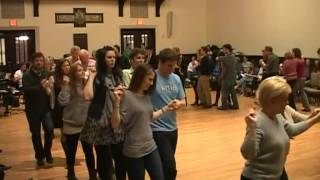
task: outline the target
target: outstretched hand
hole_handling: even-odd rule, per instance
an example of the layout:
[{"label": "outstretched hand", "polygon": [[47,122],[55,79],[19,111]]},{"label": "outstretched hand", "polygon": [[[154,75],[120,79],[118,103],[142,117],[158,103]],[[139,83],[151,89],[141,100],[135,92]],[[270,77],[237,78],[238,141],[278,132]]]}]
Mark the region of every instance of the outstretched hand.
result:
[{"label": "outstretched hand", "polygon": [[178,109],[177,105],[177,101],[175,100],[173,100],[169,102],[166,107],[167,109],[167,111],[172,111]]},{"label": "outstretched hand", "polygon": [[313,118],[316,119],[317,122],[320,122],[320,109],[315,109],[311,114],[309,117],[309,119]]}]

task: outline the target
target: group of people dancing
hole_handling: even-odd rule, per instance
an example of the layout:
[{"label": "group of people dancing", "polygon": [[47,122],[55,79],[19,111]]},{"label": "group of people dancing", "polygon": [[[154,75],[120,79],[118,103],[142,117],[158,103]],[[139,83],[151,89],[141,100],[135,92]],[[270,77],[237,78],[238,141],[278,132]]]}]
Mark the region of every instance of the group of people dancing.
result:
[{"label": "group of people dancing", "polygon": [[[61,143],[66,156],[67,172],[67,178],[71,180],[77,179],[74,167],[78,144],[80,140],[85,157],[89,179],[109,180],[115,178],[121,180],[128,178],[134,180],[144,179],[146,170],[152,180],[176,180],[177,172],[175,157],[178,135],[176,110],[186,105],[184,87],[180,77],[174,74],[180,56],[176,50],[167,48],[160,51],[158,58],[158,68],[156,69],[146,63],[146,53],[141,49],[135,48],[130,51],[130,69],[122,70],[116,66],[117,53],[114,47],[105,46],[95,51],[95,60],[89,58],[89,51],[72,48],[72,56],[58,62],[53,73],[46,68],[44,55],[40,52],[35,53],[31,59],[31,67],[23,76],[22,81],[24,92],[26,114],[32,136],[32,140],[37,164],[41,168],[46,163],[51,164],[55,162],[51,152],[54,124],[54,119],[61,119]],[[290,138],[300,134],[315,124],[320,121],[320,110],[316,109],[309,115],[303,115],[286,105],[292,89],[286,80],[279,76],[269,74],[261,83],[257,91],[257,97],[261,110],[251,110],[244,119],[247,124],[245,139],[241,147],[241,152],[246,161],[240,179],[287,179],[285,164],[289,150]],[[229,71],[228,67],[234,68],[235,61],[230,43],[223,46],[227,55],[222,60],[223,68],[224,90],[221,110],[238,109],[238,102],[235,94],[233,95],[235,75]],[[44,146],[41,140],[41,125],[43,126],[45,139]],[[200,74],[200,79],[206,83],[207,79],[206,74]],[[207,85],[202,83],[199,89]],[[227,100],[231,96],[232,104]],[[208,102],[204,107],[212,105]],[[206,93],[202,93],[205,100]]]},{"label": "group of people dancing", "polygon": [[[106,46],[96,51],[96,67],[87,67],[88,57],[84,62],[81,54],[79,59],[73,62],[67,59],[63,60],[57,64],[55,74],[50,74],[45,68],[45,59],[43,54],[39,52],[33,55],[31,68],[23,75],[23,85],[25,93],[26,113],[32,137],[38,167],[44,166],[44,158],[48,164],[54,163],[51,151],[54,124],[51,116],[61,115],[62,123],[62,134],[61,142],[66,155],[68,179],[77,179],[74,167],[78,142],[80,141],[84,153],[90,179],[97,179],[98,175],[101,180],[113,179],[114,174],[118,180],[125,180],[127,174],[130,179],[144,179],[145,168],[152,179],[175,179],[177,173],[175,159],[175,154],[178,136],[176,120],[176,110],[185,105],[185,95],[183,86],[179,77],[173,73],[179,57],[173,49],[163,49],[159,54],[159,66],[156,71],[149,65],[144,63],[145,56],[144,51],[137,49],[131,50],[130,59],[133,69],[121,71],[116,65],[116,53],[114,47]],[[42,123],[45,133],[45,142],[42,146],[40,129]],[[98,157],[94,157],[93,149]],[[88,77],[84,78],[87,71]]]}]

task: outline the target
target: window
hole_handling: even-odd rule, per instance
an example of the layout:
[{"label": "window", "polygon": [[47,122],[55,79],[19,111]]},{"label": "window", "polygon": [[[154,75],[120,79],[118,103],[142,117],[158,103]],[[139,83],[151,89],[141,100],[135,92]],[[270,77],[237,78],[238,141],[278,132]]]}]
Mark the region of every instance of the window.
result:
[{"label": "window", "polygon": [[5,40],[2,36],[2,38],[0,38],[0,65],[6,65],[5,50]]},{"label": "window", "polygon": [[28,56],[28,44],[29,36],[24,35],[20,35],[15,38],[16,55],[16,64],[19,64],[27,62]]}]

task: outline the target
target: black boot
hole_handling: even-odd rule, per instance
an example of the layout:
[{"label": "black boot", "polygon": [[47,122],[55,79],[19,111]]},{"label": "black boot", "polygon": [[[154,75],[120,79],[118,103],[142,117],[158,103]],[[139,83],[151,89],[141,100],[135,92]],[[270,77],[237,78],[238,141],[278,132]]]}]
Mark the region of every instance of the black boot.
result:
[{"label": "black boot", "polygon": [[89,170],[89,180],[98,180],[97,175],[97,171],[95,170]]},{"label": "black boot", "polygon": [[72,167],[73,168],[68,168],[68,172],[67,177],[68,180],[77,180],[76,176],[75,175],[74,168]]}]

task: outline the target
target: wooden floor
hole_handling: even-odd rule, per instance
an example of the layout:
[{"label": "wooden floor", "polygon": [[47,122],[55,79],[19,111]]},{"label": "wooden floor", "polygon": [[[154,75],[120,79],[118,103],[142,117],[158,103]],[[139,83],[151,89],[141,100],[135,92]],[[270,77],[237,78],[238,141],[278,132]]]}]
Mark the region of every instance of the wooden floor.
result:
[{"label": "wooden floor", "polygon": [[[176,155],[178,174],[177,179],[184,180],[234,180],[239,179],[244,162],[239,149],[243,139],[245,131],[245,125],[243,118],[249,108],[255,105],[253,99],[240,96],[240,110],[232,111],[219,111],[214,108],[208,109],[203,109],[190,106],[178,112],[179,130],[179,137]],[[0,147],[3,151],[0,155],[0,163],[13,166],[6,174],[6,179],[12,179],[16,180],[25,179],[40,179],[44,180],[61,179],[65,179],[66,172],[65,165],[65,157],[59,141],[59,131],[55,131],[57,137],[55,138],[52,150],[55,162],[53,166],[42,169],[36,169],[32,144],[25,115],[22,111],[13,111],[9,117],[0,117]],[[291,147],[286,166],[287,171],[291,180],[320,180],[320,126],[316,125],[315,127],[291,141]],[[84,156],[82,151],[79,147],[77,155],[76,172],[79,179],[87,179],[87,173],[85,165]],[[191,89],[187,89],[188,98],[189,102],[193,102]]]}]

